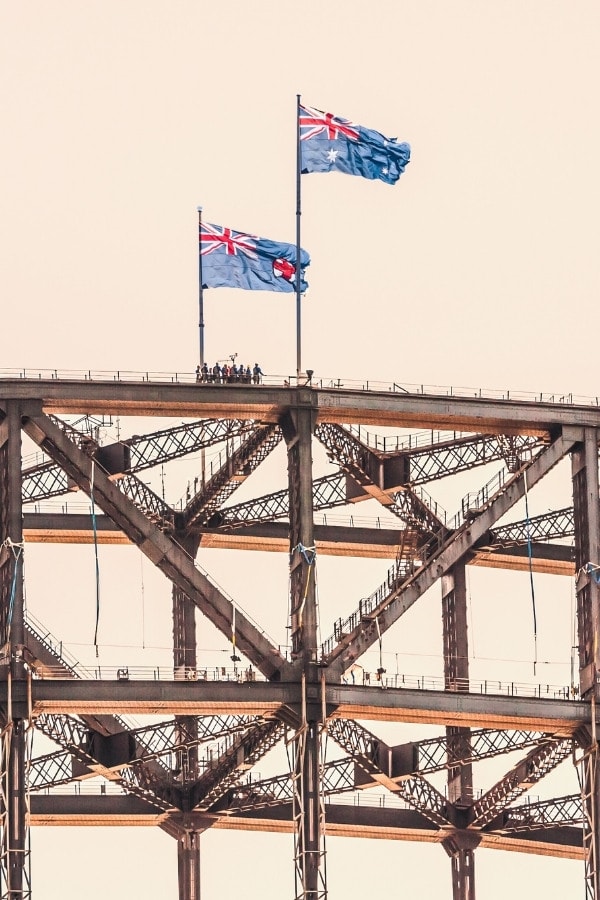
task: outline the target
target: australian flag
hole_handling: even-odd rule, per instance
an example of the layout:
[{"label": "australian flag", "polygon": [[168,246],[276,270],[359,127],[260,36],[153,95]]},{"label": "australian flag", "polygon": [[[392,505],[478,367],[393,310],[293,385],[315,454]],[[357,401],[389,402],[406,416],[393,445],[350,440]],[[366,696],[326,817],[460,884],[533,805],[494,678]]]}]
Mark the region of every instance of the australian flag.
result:
[{"label": "australian flag", "polygon": [[301,173],[340,171],[374,180],[378,179],[390,184],[396,183],[410,159],[410,144],[397,142],[395,138],[387,138],[378,132],[356,124],[348,120],[316,109],[301,105],[298,112],[299,122],[301,165]]},{"label": "australian flag", "polygon": [[[201,222],[199,236],[201,260],[202,288],[233,287],[251,290],[264,290],[286,292],[296,292],[296,245],[272,241],[224,227]],[[304,280],[304,270],[310,263],[309,253],[301,249],[300,258],[301,291],[305,291],[308,285]]]}]

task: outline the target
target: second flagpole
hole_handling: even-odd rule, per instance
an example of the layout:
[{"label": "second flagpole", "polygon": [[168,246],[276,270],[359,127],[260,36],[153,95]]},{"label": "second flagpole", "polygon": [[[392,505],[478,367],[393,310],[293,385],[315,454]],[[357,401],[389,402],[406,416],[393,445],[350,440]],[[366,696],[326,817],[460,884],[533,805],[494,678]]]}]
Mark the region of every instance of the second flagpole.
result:
[{"label": "second flagpole", "polygon": [[296,120],[296,271],[295,275],[296,283],[296,327],[297,385],[300,381],[301,365],[301,308],[302,292],[301,269],[301,160],[300,137],[300,103],[301,97],[298,93],[297,97]]},{"label": "second flagpole", "polygon": [[202,207],[197,207],[198,216],[199,238],[199,316],[199,359],[200,369],[204,364],[205,360],[204,353],[204,314],[203,291],[202,266]]}]

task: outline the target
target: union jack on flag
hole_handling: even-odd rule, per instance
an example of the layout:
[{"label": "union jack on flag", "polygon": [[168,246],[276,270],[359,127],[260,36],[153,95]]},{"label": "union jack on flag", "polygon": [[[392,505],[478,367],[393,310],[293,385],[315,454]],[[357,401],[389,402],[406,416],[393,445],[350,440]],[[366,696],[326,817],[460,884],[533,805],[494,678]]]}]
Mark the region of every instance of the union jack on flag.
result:
[{"label": "union jack on flag", "polygon": [[318,135],[326,135],[328,140],[337,140],[341,135],[352,140],[359,140],[358,126],[348,120],[308,107],[301,107],[299,109],[300,140],[308,140]]},{"label": "union jack on flag", "polygon": [[200,251],[203,256],[224,248],[225,254],[232,255],[242,253],[256,260],[256,237],[233,231],[229,228],[203,223],[200,232]]},{"label": "union jack on flag", "polygon": [[[220,287],[235,287],[251,290],[267,290],[281,292],[296,292],[297,250],[296,245],[272,241],[225,227],[201,222],[199,232],[201,282],[203,288]],[[307,251],[300,250],[300,285],[303,292],[308,286],[304,279],[304,269],[311,262]]]},{"label": "union jack on flag", "polygon": [[298,128],[300,149],[301,173],[341,171],[347,174],[357,175],[373,180],[378,179],[393,185],[399,178],[410,159],[410,146],[406,143],[398,143],[395,138],[388,138],[376,131],[357,124],[347,119],[306,106],[298,104]]}]

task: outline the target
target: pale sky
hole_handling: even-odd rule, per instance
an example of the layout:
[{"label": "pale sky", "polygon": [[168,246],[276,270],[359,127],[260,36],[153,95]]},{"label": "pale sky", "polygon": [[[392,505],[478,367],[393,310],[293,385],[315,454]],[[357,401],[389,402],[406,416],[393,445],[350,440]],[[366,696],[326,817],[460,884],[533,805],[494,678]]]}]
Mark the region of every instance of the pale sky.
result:
[{"label": "pale sky", "polygon": [[[1,231],[2,367],[192,372],[198,359],[197,205],[208,221],[282,241],[295,241],[295,98],[412,144],[412,161],[396,186],[335,174],[303,177],[302,244],[312,257],[303,312],[303,362],[320,376],[597,395],[596,363],[600,130],[597,113],[599,6],[591,0],[447,0],[291,3],[260,0],[211,4],[181,0],[61,0],[12,3],[0,0]],[[147,900],[176,896],[176,848],[170,837],[152,829],[89,830],[37,829],[33,835],[33,885],[37,900],[114,897],[143,896]],[[440,846],[329,839],[328,868],[330,897],[451,897],[450,864]],[[222,290],[205,292],[207,360],[235,353],[274,376],[295,372],[295,306],[288,295]],[[203,837],[203,898],[237,895],[267,899],[293,896],[292,837],[220,832]],[[479,851],[477,862],[477,900],[530,897],[532,886],[553,896],[583,896],[583,867],[580,863]],[[43,567],[56,559],[33,547],[28,601],[42,620],[53,619],[65,596],[48,599]],[[413,645],[424,654],[440,649],[439,590],[434,602],[415,618]],[[244,568],[232,573],[216,551],[202,562],[259,618],[263,611],[244,595]],[[566,625],[572,584],[549,590],[545,619],[545,580],[539,582],[541,628],[553,618],[557,593]],[[350,570],[366,592],[377,586],[382,567],[363,561]],[[563,630],[542,639],[566,662],[571,639]],[[335,593],[341,570],[324,560],[320,591]],[[532,659],[530,633],[509,657]],[[474,624],[480,657],[493,630]],[[276,568],[285,591],[285,559]],[[170,607],[168,586],[162,584],[166,615]],[[501,577],[494,596],[506,598]]]}]

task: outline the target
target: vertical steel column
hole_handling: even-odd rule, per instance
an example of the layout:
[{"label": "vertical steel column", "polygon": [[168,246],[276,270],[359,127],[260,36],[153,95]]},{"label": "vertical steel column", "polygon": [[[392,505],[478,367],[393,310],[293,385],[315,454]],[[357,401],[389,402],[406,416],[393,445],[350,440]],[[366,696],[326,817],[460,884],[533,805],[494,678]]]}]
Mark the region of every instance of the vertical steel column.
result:
[{"label": "vertical steel column", "polygon": [[[442,578],[442,611],[445,690],[450,691],[469,691],[466,566],[461,562]],[[464,749],[470,744],[470,729],[449,725],[446,729],[447,740],[448,774],[448,797],[451,804],[467,809],[473,801],[473,775],[471,763],[461,764],[457,761],[464,757]],[[453,841],[445,848],[451,857],[453,894],[453,900],[475,900],[474,863],[473,847],[462,845],[460,841]]]},{"label": "vertical steel column", "polygon": [[21,482],[21,410],[17,402],[9,401],[6,406],[7,439],[0,449],[0,558],[2,562],[0,616],[4,653],[9,665],[9,704],[6,711],[2,739],[2,786],[0,879],[2,900],[24,900],[31,896],[27,797],[26,742],[27,711],[12,704],[10,685],[28,678],[24,660],[23,546]]},{"label": "vertical steel column", "polygon": [[584,844],[586,896],[589,900],[600,900],[600,783],[599,756],[596,729],[596,705],[599,698],[598,674],[600,669],[600,584],[598,579],[600,560],[600,510],[598,464],[598,433],[596,429],[585,429],[583,443],[572,453],[572,470],[575,535],[577,613],[580,679],[580,694],[591,701],[591,719],[589,728],[579,730],[577,737],[584,751],[579,773],[584,809]]},{"label": "vertical steel column", "polygon": [[292,656],[303,661],[305,670],[313,668],[317,660],[317,619],[314,568],[315,559],[312,484],[312,410],[299,408],[282,427],[288,448],[289,513],[290,521],[290,575]]},{"label": "vertical steel column", "polygon": [[592,690],[598,700],[597,677],[600,666],[600,585],[597,572],[587,566],[590,562],[594,568],[600,565],[600,516],[597,433],[595,429],[585,429],[585,443],[572,453],[572,471],[574,507],[577,609],[580,677],[580,689],[582,696],[590,697]]},{"label": "vertical steel column", "polygon": [[[195,606],[183,591],[174,585],[172,590],[173,608],[173,642],[174,678],[183,680],[196,677],[197,658]],[[179,900],[200,900],[200,833],[193,830],[186,830],[177,840]],[[199,777],[198,754],[198,746],[182,747],[177,753],[177,765],[183,786],[190,784]],[[176,743],[183,745],[198,736],[197,719],[192,716],[175,716]],[[199,544],[199,537],[179,534],[176,539],[193,560],[195,558]]]},{"label": "vertical steel column", "polygon": [[475,900],[474,859],[474,853],[473,849],[461,848],[451,858],[452,876],[453,900]]},{"label": "vertical steel column", "polygon": [[302,687],[300,726],[294,738],[293,791],[294,800],[296,900],[320,900],[327,897],[325,863],[324,807],[322,802],[321,765],[322,708],[319,703],[307,703],[307,686],[320,684],[320,670],[317,663],[318,637],[315,574],[312,467],[312,450],[313,414],[311,408],[297,408],[282,425],[288,451],[288,465],[290,524],[290,587],[292,655],[296,663]]},{"label": "vertical steel column", "polygon": [[200,833],[195,831],[186,831],[178,840],[177,844],[178,852],[178,870],[179,900],[199,900],[200,894]]}]

